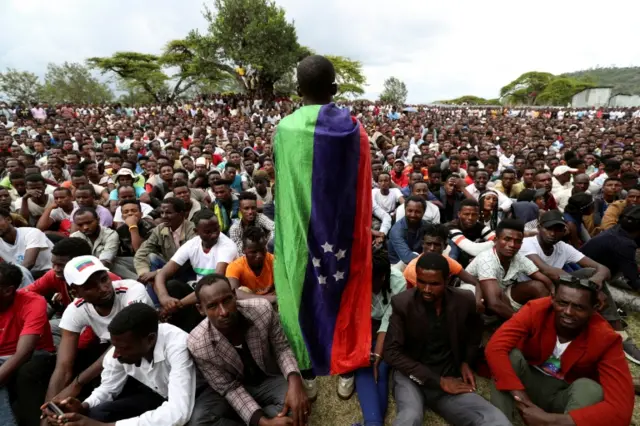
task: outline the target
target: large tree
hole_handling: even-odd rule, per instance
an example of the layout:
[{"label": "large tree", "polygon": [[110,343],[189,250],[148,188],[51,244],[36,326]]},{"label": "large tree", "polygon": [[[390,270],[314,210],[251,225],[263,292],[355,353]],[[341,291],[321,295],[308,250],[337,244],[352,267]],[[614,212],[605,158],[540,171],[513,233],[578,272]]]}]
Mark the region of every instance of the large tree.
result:
[{"label": "large tree", "polygon": [[596,86],[591,82],[568,77],[557,77],[552,80],[536,98],[536,104],[541,105],[553,105],[564,106],[571,103],[572,97],[577,93],[588,88]]},{"label": "large tree", "polygon": [[552,73],[532,71],[523,74],[505,86],[501,88],[500,97],[503,102],[509,104],[535,105],[537,97],[555,77]]},{"label": "large tree", "polygon": [[455,99],[447,100],[436,101],[436,103],[441,104],[445,104],[460,105],[464,104],[471,105],[500,105],[499,99],[487,99],[471,95],[466,95]]},{"label": "large tree", "polygon": [[397,105],[403,105],[405,104],[408,93],[405,83],[395,77],[391,77],[386,79],[384,83],[383,90],[380,96],[380,100],[383,102],[392,104]]},{"label": "large tree", "polygon": [[214,8],[206,8],[204,15],[209,23],[209,33],[201,38],[209,44],[209,56],[220,60],[234,72],[246,91],[264,98],[272,98],[275,84],[283,75],[289,72],[307,51],[298,44],[296,31],[293,23],[287,21],[284,10],[270,0],[214,0]]},{"label": "large tree", "polygon": [[25,71],[19,71],[9,67],[4,73],[0,73],[0,95],[4,96],[10,101],[20,103],[29,103],[38,100],[42,86],[39,81],[38,76],[33,73]]},{"label": "large tree", "polygon": [[64,62],[63,64],[59,65],[51,63],[47,65],[47,71],[45,75],[45,83],[42,89],[41,94],[42,99],[51,103],[63,103],[68,102],[76,104],[85,104],[83,103],[99,104],[108,102],[113,99],[113,94],[107,84],[101,82],[92,76],[88,68],[80,64]]},{"label": "large tree", "polygon": [[355,61],[343,56],[339,56],[327,55],[326,57],[331,61],[334,66],[336,73],[336,78],[338,85],[338,90],[337,97],[341,98],[350,96],[355,97],[364,94],[364,86],[366,83],[366,79],[362,71],[362,63],[359,61]]}]

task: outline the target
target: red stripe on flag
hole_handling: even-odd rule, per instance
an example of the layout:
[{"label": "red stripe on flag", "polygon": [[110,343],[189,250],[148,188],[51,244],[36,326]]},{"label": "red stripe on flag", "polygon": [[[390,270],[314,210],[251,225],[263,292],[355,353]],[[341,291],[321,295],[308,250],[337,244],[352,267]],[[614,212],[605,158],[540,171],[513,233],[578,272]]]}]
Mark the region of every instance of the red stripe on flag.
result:
[{"label": "red stripe on flag", "polygon": [[368,366],[371,349],[371,339],[372,257],[371,227],[372,219],[372,205],[370,148],[367,134],[360,124],[360,153],[356,200],[356,209],[349,278],[343,293],[335,327],[332,348],[330,374],[341,374],[353,371],[358,368]]}]

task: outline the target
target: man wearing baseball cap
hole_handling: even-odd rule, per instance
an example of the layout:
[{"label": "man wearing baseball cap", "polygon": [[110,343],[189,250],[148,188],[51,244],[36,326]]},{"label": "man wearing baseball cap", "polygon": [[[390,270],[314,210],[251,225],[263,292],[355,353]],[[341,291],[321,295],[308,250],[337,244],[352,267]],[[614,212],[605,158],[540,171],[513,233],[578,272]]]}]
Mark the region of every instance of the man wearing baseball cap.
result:
[{"label": "man wearing baseball cap", "polygon": [[553,171],[552,186],[552,192],[554,196],[564,190],[572,188],[571,180],[572,174],[577,172],[579,169],[571,168],[565,165],[557,166]]},{"label": "man wearing baseball cap", "polygon": [[[59,401],[67,397],[77,397],[87,384],[100,376],[104,352],[109,348],[110,336],[108,328],[109,324],[116,314],[131,303],[144,303],[153,307],[153,303],[143,284],[133,280],[112,281],[108,273],[108,268],[95,256],[80,256],[69,260],[64,269],[64,278],[77,297],[65,310],[59,325],[62,330],[62,336],[58,351],[56,367],[50,381],[45,401]],[[86,369],[78,374],[74,371],[79,337],[84,327],[91,327],[103,346],[98,358]]]}]

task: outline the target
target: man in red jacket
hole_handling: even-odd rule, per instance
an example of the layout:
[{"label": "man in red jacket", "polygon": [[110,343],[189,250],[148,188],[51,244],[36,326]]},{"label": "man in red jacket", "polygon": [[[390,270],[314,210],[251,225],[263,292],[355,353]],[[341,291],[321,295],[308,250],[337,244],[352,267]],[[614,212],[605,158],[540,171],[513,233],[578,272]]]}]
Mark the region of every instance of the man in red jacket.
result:
[{"label": "man in red jacket", "polygon": [[634,405],[634,392],[631,375],[622,349],[621,338],[598,312],[597,286],[590,281],[564,275],[556,285],[555,296],[532,300],[502,326],[492,337],[486,349],[486,357],[494,379],[490,401],[511,419],[515,405],[528,426],[545,425],[626,426],[630,424]]}]

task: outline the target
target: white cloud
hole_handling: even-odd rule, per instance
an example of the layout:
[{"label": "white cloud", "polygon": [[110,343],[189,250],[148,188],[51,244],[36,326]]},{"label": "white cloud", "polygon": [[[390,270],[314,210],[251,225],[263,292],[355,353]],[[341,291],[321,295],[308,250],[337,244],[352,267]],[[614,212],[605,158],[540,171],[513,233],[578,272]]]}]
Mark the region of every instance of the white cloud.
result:
[{"label": "white cloud", "polygon": [[[621,0],[606,4],[593,0],[540,0],[533,2],[499,0],[488,2],[461,0],[442,2],[415,0],[323,0],[276,0],[295,22],[300,42],[320,53],[344,55],[362,61],[368,81],[366,97],[375,98],[381,90],[384,79],[393,75],[407,83],[410,102],[424,102],[470,94],[486,97],[497,97],[500,88],[524,72],[535,70],[556,73],[572,71],[602,65],[640,65],[640,52],[633,47],[640,34],[635,18],[640,10],[640,4],[631,0]],[[105,56],[119,50],[158,52],[168,40],[184,37],[191,28],[206,29],[201,0],[117,0],[88,2],[79,0],[0,0],[0,27],[4,28],[0,42],[0,69],[11,67],[30,70],[43,76],[47,62],[82,61],[89,56]]]}]

